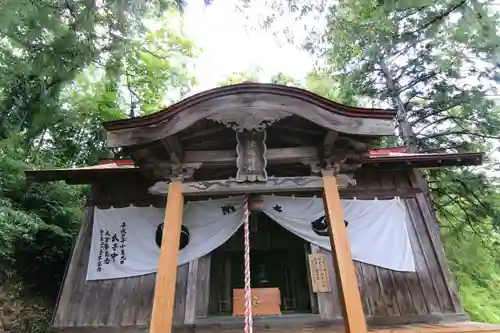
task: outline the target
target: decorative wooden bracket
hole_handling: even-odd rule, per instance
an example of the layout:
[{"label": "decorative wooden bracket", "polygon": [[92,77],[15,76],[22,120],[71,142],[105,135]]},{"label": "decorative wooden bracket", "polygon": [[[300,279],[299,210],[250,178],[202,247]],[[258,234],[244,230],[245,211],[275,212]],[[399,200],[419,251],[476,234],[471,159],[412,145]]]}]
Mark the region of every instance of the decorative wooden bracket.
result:
[{"label": "decorative wooden bracket", "polygon": [[201,167],[203,163],[177,163],[171,165],[171,172],[168,178],[181,182],[186,180],[190,180],[193,178],[194,172],[200,168],[202,168]]},{"label": "decorative wooden bracket", "polygon": [[319,175],[321,172],[321,162],[318,160],[320,159],[305,159],[301,160],[301,162],[302,164],[307,165],[311,168],[311,175]]},{"label": "decorative wooden bracket", "polygon": [[228,110],[206,117],[209,119],[223,124],[239,132],[246,131],[253,131],[251,130],[259,131],[264,130],[277,121],[287,117],[292,116],[292,113],[281,110],[271,109],[253,108],[249,105],[245,110],[237,109]]}]

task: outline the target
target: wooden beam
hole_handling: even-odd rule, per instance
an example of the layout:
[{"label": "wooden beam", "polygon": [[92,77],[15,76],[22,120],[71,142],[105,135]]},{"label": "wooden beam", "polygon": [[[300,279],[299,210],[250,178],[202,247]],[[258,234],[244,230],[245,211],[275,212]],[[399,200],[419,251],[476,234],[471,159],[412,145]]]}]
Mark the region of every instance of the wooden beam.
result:
[{"label": "wooden beam", "polygon": [[294,132],[303,133],[314,136],[322,136],[322,132],[315,129],[308,129],[299,127],[300,125],[297,126],[287,125],[279,123],[278,123],[279,128],[280,128]]},{"label": "wooden beam", "polygon": [[[323,182],[321,177],[315,176],[304,176],[300,177],[279,177],[269,178],[267,182],[249,182],[241,183],[234,180],[217,180],[209,181],[187,182],[182,183],[182,191],[185,196],[220,195],[251,193],[289,192],[304,192],[319,191],[323,189]],[[157,195],[166,195],[170,190],[170,185],[166,182],[158,182],[149,188],[149,193]],[[355,186],[356,181],[347,175],[338,175],[337,180],[338,180],[337,187],[344,188]]]},{"label": "wooden beam", "polygon": [[279,140],[285,143],[296,145],[311,145],[315,143],[316,142],[315,138],[301,136],[296,134],[295,135],[289,134],[290,135],[283,134],[279,134]]},{"label": "wooden beam", "polygon": [[[185,151],[183,163],[204,163],[204,166],[213,166],[236,165],[237,154],[235,150],[214,150],[210,151]],[[318,159],[318,150],[314,147],[294,147],[292,148],[266,149],[266,157],[268,164],[275,164],[295,162],[305,159]]]},{"label": "wooden beam", "polygon": [[344,188],[346,189],[339,188],[340,192],[341,199],[349,199],[353,198],[362,199],[368,199],[370,200],[375,198],[382,199],[388,199],[396,197],[405,198],[415,198],[418,193],[422,193],[421,189],[414,188],[410,188],[404,189],[405,188],[383,189],[377,189],[355,188]]},{"label": "wooden beam", "polygon": [[150,333],[171,333],[174,304],[174,300],[180,238],[184,201],[182,191],[182,184],[177,182],[173,182],[169,184],[169,194],[167,198],[164,221],[163,235],[157,274],[156,281],[150,327]]},{"label": "wooden beam", "polygon": [[[392,199],[395,197],[399,197],[402,199],[415,198],[418,193],[422,193],[422,190],[413,188],[403,189],[402,188],[396,189],[370,189],[353,187],[355,188],[339,188],[341,199],[345,200],[354,199],[354,198],[362,200],[374,200],[375,198],[383,200],[386,199]],[[155,207],[164,207],[165,203],[163,196],[165,195],[161,193],[151,199],[134,199],[125,203],[121,201],[116,202],[110,201],[105,197],[89,199],[87,203],[89,205],[98,206],[102,209],[112,207],[122,207],[130,204],[142,206],[152,205]],[[316,193],[314,191],[297,193],[299,192],[287,191],[289,192],[279,192],[281,195],[286,196],[294,194],[304,196],[311,196]],[[196,200],[192,195],[190,200]],[[204,198],[200,194],[200,199]]]},{"label": "wooden beam", "polygon": [[349,244],[348,236],[344,221],[337,180],[332,171],[323,171],[322,176],[324,191],[323,200],[324,198],[325,213],[329,222],[328,233],[329,231],[333,262],[335,269],[346,331],[346,333],[367,333],[367,328],[366,321],[363,309],[354,265],[352,261],[352,256]]},{"label": "wooden beam", "polygon": [[174,135],[163,138],[161,141],[162,144],[168,153],[170,157],[171,160],[175,163],[177,163],[183,160],[183,152],[181,144],[177,136]]},{"label": "wooden beam", "polygon": [[212,139],[208,139],[198,140],[195,142],[189,144],[185,144],[186,150],[201,150],[216,149],[220,146],[221,142],[222,139],[218,138],[214,138]]},{"label": "wooden beam", "polygon": [[328,131],[324,139],[323,145],[324,147],[325,155],[330,155],[331,149],[332,149],[336,139],[338,138],[339,134],[338,132],[331,130],[329,131]]},{"label": "wooden beam", "polygon": [[221,127],[213,128],[209,128],[201,130],[196,130],[195,132],[188,134],[186,134],[180,137],[180,141],[183,142],[189,140],[198,138],[201,136],[209,135],[226,130],[228,129],[224,126],[219,126]]},{"label": "wooden beam", "polygon": [[375,143],[376,143],[375,140],[369,140],[365,139],[360,141],[346,136],[339,136],[335,143],[337,148],[342,148],[347,149],[351,151],[361,152],[365,152],[369,150],[369,147]]},{"label": "wooden beam", "polygon": [[[332,151],[334,145],[339,135],[340,134],[336,131],[332,130],[328,131],[323,141],[322,153],[321,157],[323,161],[324,161],[327,168],[331,168],[334,158]],[[343,155],[340,160],[344,160]]]}]

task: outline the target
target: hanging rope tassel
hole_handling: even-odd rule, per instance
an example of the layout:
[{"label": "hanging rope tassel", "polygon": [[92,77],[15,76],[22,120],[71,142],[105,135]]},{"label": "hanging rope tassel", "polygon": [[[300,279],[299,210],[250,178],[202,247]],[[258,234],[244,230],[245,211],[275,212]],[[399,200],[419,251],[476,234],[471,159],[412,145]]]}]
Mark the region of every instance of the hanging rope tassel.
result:
[{"label": "hanging rope tassel", "polygon": [[249,210],[248,199],[248,195],[246,195],[244,203],[244,215],[243,219],[244,231],[244,277],[245,300],[245,333],[253,333],[252,303],[251,286],[250,263],[250,243],[249,220],[250,213]]}]

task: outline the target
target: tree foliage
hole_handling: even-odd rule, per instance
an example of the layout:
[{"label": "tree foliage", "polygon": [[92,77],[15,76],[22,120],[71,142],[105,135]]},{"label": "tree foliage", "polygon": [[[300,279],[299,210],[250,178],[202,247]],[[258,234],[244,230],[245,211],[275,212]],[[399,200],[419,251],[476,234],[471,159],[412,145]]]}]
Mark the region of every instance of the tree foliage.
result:
[{"label": "tree foliage", "polygon": [[[411,151],[444,152],[487,151],[491,149],[491,140],[500,138],[500,118],[498,105],[488,95],[496,89],[493,84],[497,77],[499,68],[492,59],[495,55],[487,52],[489,48],[485,44],[494,44],[498,39],[497,35],[489,35],[485,40],[482,35],[465,37],[473,10],[465,1],[449,1],[438,4],[414,2],[381,3],[377,1],[345,1],[330,9],[327,37],[330,46],[325,50],[332,69],[347,91],[354,91],[356,96],[367,96],[381,105],[388,104],[397,109],[400,135]],[[434,179],[464,178],[461,189],[440,181],[440,187],[435,187],[433,193],[436,199],[446,194],[452,198],[461,197],[467,202],[477,204],[476,209],[482,210],[481,215],[462,215],[468,224],[487,214],[495,216],[498,212],[492,206],[473,197],[474,191],[486,191],[490,184],[486,177],[477,177],[472,173],[445,170],[428,174]],[[453,202],[465,210],[471,210],[470,205],[464,205],[457,201]],[[448,190],[459,191],[452,194]]]},{"label": "tree foliage", "polygon": [[[500,109],[494,98],[500,68],[498,64],[498,48],[500,38],[496,30],[499,21],[498,15],[486,11],[488,3],[449,0],[436,3],[412,0],[395,2],[364,0],[347,0],[329,8],[324,53],[328,66],[345,90],[356,96],[366,96],[373,104],[390,106],[398,110],[398,125],[401,141],[412,151],[437,152],[487,151],[487,163],[497,164],[488,154],[496,149],[493,145],[500,136]],[[463,288],[462,293],[473,319],[498,320],[498,310],[489,316],[469,301],[480,298],[469,293],[479,290],[485,295],[498,286],[498,270],[485,271],[483,266],[473,262],[473,251],[483,254],[491,265],[500,259],[490,252],[497,239],[499,206],[498,201],[499,192],[494,178],[478,168],[432,170],[426,173],[433,201],[451,260]],[[458,254],[465,254],[449,244],[459,245],[471,251],[468,264]],[[471,239],[484,242],[484,246],[477,242],[473,245],[465,243]],[[493,280],[482,286],[476,284],[486,281],[490,273]],[[492,308],[498,303],[488,296]],[[469,269],[480,271],[475,274]]]},{"label": "tree foliage", "polygon": [[[149,113],[182,97],[196,81],[189,72],[189,59],[199,54],[193,43],[186,38],[182,29],[182,19],[176,11],[174,2],[165,0],[143,2],[78,0],[74,1],[43,0],[37,1],[7,1],[0,2],[0,109],[2,113],[0,120],[0,296],[5,301],[0,323],[0,330],[7,329],[11,332],[26,331],[29,325],[18,319],[16,305],[24,295],[29,295],[25,303],[40,314],[37,318],[46,318],[47,313],[39,310],[32,300],[40,296],[50,308],[55,301],[74,236],[79,224],[88,187],[68,186],[62,183],[27,184],[24,175],[25,169],[91,165],[108,156],[101,122]],[[43,330],[46,323],[40,322],[29,330]],[[11,318],[4,317],[7,312],[12,314]]]}]

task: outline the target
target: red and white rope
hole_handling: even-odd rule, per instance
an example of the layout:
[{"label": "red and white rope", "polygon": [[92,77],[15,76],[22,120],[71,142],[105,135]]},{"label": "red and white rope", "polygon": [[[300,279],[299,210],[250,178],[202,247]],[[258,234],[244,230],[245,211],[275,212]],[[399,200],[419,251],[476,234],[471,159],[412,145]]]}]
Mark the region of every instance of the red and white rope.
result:
[{"label": "red and white rope", "polygon": [[245,333],[253,333],[252,303],[251,286],[250,263],[250,243],[249,220],[250,215],[248,201],[248,196],[245,196],[244,207],[244,215],[243,219],[244,231],[244,279],[245,301]]}]

